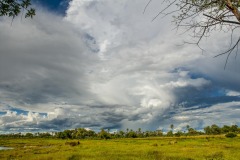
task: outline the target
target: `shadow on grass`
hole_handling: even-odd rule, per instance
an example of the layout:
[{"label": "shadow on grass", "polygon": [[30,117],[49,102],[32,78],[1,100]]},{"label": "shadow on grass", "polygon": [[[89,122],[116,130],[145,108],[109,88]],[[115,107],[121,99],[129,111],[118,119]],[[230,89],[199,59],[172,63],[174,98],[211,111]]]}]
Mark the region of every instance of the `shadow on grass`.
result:
[{"label": "shadow on grass", "polygon": [[172,157],[164,155],[165,154],[159,151],[155,151],[157,150],[153,151],[149,151],[147,154],[147,156],[149,159],[160,160],[194,160],[190,158],[173,157]]},{"label": "shadow on grass", "polygon": [[223,152],[217,152],[211,155],[205,156],[205,160],[224,160],[224,157]]},{"label": "shadow on grass", "polygon": [[67,159],[69,160],[81,160],[81,156],[76,154],[74,155],[72,155],[72,156]]}]

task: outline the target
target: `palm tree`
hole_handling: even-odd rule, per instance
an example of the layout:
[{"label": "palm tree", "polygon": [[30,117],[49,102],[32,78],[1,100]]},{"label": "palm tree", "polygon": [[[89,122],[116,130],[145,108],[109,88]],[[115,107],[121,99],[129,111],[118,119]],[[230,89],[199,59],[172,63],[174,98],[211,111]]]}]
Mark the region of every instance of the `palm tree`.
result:
[{"label": "palm tree", "polygon": [[172,123],[170,126],[171,130],[173,130],[174,126]]}]

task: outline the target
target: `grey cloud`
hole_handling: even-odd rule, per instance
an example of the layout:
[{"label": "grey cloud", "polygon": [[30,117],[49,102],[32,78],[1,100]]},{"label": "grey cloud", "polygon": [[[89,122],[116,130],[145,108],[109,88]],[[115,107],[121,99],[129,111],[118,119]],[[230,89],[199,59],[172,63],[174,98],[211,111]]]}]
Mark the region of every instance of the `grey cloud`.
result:
[{"label": "grey cloud", "polygon": [[88,80],[85,74],[89,71],[88,67],[95,63],[96,59],[91,55],[82,39],[82,37],[77,35],[73,28],[58,17],[50,15],[39,13],[36,18],[31,21],[24,21],[21,24],[17,18],[11,28],[6,22],[7,20],[1,22],[1,35],[0,74],[0,84],[2,95],[7,99],[11,99],[21,105],[28,104],[46,103],[50,101],[70,101],[70,99],[83,99],[88,93]]},{"label": "grey cloud", "polygon": [[[135,0],[130,2],[126,0],[116,1],[109,0],[92,2],[72,0],[69,6],[66,17],[62,18],[48,13],[40,13],[32,20],[19,21],[17,18],[11,28],[9,24],[10,20],[6,19],[0,22],[0,110],[6,112],[9,106],[23,110],[46,114],[46,118],[38,117],[37,124],[30,116],[28,121],[27,115],[14,115],[9,117],[7,122],[5,113],[0,115],[0,119],[6,128],[19,128],[23,130],[24,126],[28,128],[51,129],[59,130],[67,128],[83,127],[120,129],[129,128],[157,129],[162,126],[168,128],[168,124],[175,123],[179,126],[183,126],[191,121],[197,127],[211,123],[200,119],[206,117],[204,114],[221,115],[225,111],[222,107],[220,111],[214,109],[207,112],[213,106],[219,103],[230,103],[234,101],[239,101],[239,97],[227,95],[233,95],[240,91],[237,85],[239,81],[239,70],[232,70],[233,66],[224,72],[221,68],[222,63],[221,59],[212,60],[211,56],[202,55],[195,47],[187,45],[183,46],[177,46],[185,36],[177,36],[169,27],[170,18],[158,20],[151,22],[152,17],[159,9],[158,5],[161,1],[155,1],[156,4],[142,16],[143,9],[146,4],[145,0],[139,1]],[[224,93],[217,97],[219,90],[227,91],[232,90],[236,93]],[[231,116],[224,118],[225,123],[231,121]]]}]

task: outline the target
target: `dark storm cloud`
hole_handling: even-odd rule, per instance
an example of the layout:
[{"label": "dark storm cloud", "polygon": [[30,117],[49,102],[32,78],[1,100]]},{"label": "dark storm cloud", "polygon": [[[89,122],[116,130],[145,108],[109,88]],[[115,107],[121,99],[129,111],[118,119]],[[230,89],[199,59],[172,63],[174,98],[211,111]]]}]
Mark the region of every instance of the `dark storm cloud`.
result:
[{"label": "dark storm cloud", "polygon": [[[76,33],[71,31],[71,27],[66,24],[58,25],[62,20],[57,17],[52,16],[51,18],[57,20],[53,22],[50,19],[43,19],[48,15],[39,13],[39,14],[31,23],[27,21],[21,24],[17,18],[11,28],[7,23],[1,23],[0,50],[0,88],[3,93],[0,96],[4,96],[7,99],[12,99],[20,104],[30,104],[45,103],[56,100],[56,102],[60,99],[63,101],[68,101],[71,99],[83,97],[88,94],[88,81],[84,75],[88,71],[87,66],[93,63],[93,59],[86,48],[85,44],[82,40],[82,37],[75,36]],[[39,23],[39,21],[44,20],[43,23]],[[48,31],[50,27],[52,31]],[[17,31],[21,29],[21,33]]]}]

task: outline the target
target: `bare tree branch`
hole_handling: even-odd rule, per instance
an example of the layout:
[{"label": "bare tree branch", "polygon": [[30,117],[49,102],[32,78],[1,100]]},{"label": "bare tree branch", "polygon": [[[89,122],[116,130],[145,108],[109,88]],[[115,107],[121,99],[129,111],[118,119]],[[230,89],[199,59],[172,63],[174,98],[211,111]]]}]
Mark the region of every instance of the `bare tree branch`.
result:
[{"label": "bare tree branch", "polygon": [[[204,51],[200,45],[203,40],[203,37],[210,37],[212,32],[231,32],[230,44],[230,48],[222,53],[218,54],[213,57],[217,57],[227,55],[225,64],[224,69],[226,68],[229,58],[234,51],[236,51],[236,56],[237,56],[239,41],[240,43],[240,35],[238,39],[232,46],[233,40],[233,36],[237,37],[234,35],[239,33],[234,31],[240,28],[240,0],[180,0],[165,0],[162,2],[166,4],[164,8],[160,10],[160,12],[156,14],[152,20],[153,21],[157,19],[161,14],[165,16],[172,15],[174,16],[173,22],[176,24],[176,30],[180,27],[185,29],[184,33],[189,32],[193,33],[192,37],[196,38],[198,40],[194,43],[185,42],[183,43],[193,44],[197,45],[202,51]],[[152,1],[150,0],[145,7],[143,14],[145,11],[149,6]],[[171,10],[173,7],[174,5],[174,10]]]},{"label": "bare tree branch", "polygon": [[151,2],[153,0],[149,0],[149,1],[145,7],[143,13],[144,14],[148,6]]}]

